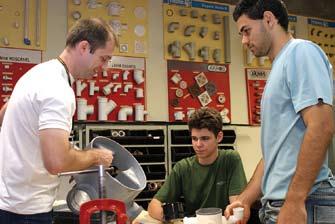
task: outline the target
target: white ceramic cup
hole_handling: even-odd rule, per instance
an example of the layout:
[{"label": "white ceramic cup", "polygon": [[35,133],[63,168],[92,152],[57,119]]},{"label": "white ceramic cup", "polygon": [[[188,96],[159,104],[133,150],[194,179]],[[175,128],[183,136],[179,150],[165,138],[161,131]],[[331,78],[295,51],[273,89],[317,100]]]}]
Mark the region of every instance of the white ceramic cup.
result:
[{"label": "white ceramic cup", "polygon": [[196,215],[198,223],[205,224],[222,224],[222,209],[220,208],[201,208],[197,210],[196,211]]}]

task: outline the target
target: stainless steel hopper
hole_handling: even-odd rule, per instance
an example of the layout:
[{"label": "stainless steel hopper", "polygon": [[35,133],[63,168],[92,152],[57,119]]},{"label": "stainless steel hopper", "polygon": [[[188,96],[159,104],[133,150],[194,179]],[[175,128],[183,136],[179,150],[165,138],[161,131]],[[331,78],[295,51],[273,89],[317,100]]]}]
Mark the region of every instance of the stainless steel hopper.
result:
[{"label": "stainless steel hopper", "polygon": [[72,212],[79,214],[80,205],[87,201],[99,198],[109,198],[121,201],[125,203],[128,217],[134,218],[144,209],[134,202],[135,197],[146,187],[146,176],[141,166],[129,151],[116,142],[108,138],[99,136],[93,139],[90,143],[87,148],[91,150],[94,148],[105,148],[114,152],[114,158],[112,164],[111,163],[112,168],[107,168],[102,177],[100,168],[100,176],[99,174],[99,167],[97,166],[85,171],[73,172],[73,174],[76,184],[69,192],[67,196],[67,202],[68,206]]}]

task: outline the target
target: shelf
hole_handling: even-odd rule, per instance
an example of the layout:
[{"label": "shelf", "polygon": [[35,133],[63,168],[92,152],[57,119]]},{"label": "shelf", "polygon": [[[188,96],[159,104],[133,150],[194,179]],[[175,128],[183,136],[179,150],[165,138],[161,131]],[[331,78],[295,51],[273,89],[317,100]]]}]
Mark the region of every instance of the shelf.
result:
[{"label": "shelf", "polygon": [[112,127],[106,129],[102,129],[101,126],[99,129],[91,128],[88,134],[90,139],[92,139],[97,136],[104,136],[114,140],[115,141],[122,145],[132,145],[130,146],[137,145],[164,145],[165,141],[165,139],[164,130],[152,130],[140,129],[136,130],[132,129],[128,129],[127,127],[121,128],[113,128],[113,126],[110,126]]},{"label": "shelf", "polygon": [[151,198],[137,198],[136,197],[135,202],[138,202],[149,201],[149,202],[153,199]]},{"label": "shelf", "polygon": [[136,158],[139,163],[148,163],[152,162],[159,163],[165,162],[165,159],[166,155],[164,146],[162,147],[152,147],[154,146],[148,147],[134,147],[136,146],[128,147],[127,145],[126,149]]},{"label": "shelf", "polygon": [[164,180],[166,176],[167,172],[166,171],[165,164],[161,164],[163,165],[141,165],[146,175],[148,181],[149,180],[160,179]]},{"label": "shelf", "polygon": [[[192,141],[191,136],[189,130],[171,130],[170,136],[171,138],[171,145],[177,145],[184,144],[182,145],[192,144]],[[236,139],[236,135],[234,130],[227,130],[223,129],[223,138],[220,142],[219,144],[234,144]]]},{"label": "shelf", "polygon": [[165,145],[161,144],[163,145],[127,145],[123,144],[122,146],[126,148],[131,147],[135,147],[139,148],[144,147],[148,148],[155,147],[165,147]]},{"label": "shelf", "polygon": [[150,163],[140,163],[140,165],[165,165],[165,162],[152,162]]}]

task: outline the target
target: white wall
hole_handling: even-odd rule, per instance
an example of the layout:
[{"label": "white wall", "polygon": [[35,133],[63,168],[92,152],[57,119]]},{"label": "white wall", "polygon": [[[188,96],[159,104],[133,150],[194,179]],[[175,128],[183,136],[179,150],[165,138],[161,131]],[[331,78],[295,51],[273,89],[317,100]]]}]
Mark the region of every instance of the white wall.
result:
[{"label": "white wall", "polygon": [[149,113],[148,120],[157,121],[168,121],[168,108],[167,69],[167,64],[165,60],[163,60],[164,56],[163,35],[163,9],[162,5],[161,0],[149,0],[148,25],[149,25],[148,56],[146,65],[147,71],[146,75],[147,79],[146,83],[147,87],[147,108]]},{"label": "white wall", "polygon": [[65,45],[65,41],[67,30],[67,0],[48,0],[47,29],[47,39],[46,50],[43,54],[43,61],[49,60],[58,56],[62,51]]}]

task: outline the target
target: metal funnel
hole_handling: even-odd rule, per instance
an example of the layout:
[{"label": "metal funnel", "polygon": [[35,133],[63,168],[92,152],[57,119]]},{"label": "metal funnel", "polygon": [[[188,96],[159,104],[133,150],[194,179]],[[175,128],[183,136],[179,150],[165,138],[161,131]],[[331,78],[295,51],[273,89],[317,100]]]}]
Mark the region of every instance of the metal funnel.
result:
[{"label": "metal funnel", "polygon": [[[87,149],[98,148],[105,148],[114,152],[114,158],[111,165],[114,167],[114,172],[106,171],[104,177],[104,198],[109,198],[122,201],[125,203],[128,217],[133,218],[139,214],[143,208],[138,205],[134,202],[135,197],[146,187],[146,176],[141,166],[129,151],[116,142],[108,138],[99,136],[93,139],[88,146]],[[67,196],[67,202],[68,206],[72,212],[79,214],[79,209],[81,204],[87,201],[99,198],[99,181],[98,165],[89,169],[97,172],[77,173],[73,175],[75,180],[76,184],[69,192]]]}]

